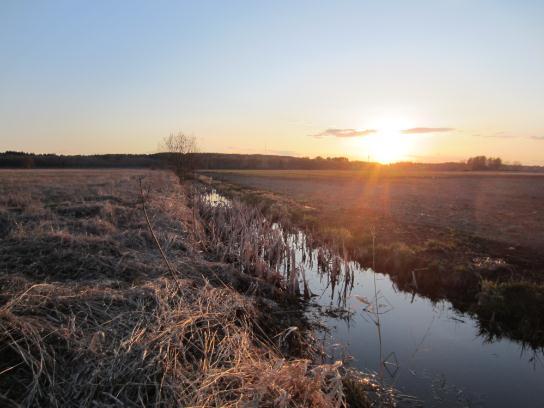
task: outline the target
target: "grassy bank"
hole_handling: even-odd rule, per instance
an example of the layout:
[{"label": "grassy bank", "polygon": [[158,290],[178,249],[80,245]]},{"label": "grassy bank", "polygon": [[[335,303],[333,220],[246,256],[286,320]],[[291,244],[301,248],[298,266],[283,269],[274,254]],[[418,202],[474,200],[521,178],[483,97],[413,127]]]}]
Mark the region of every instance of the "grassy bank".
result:
[{"label": "grassy bank", "polygon": [[[367,406],[376,390],[370,381],[343,368],[340,363],[330,365],[316,363],[316,345],[300,310],[283,301],[285,286],[240,270],[237,260],[218,256],[217,243],[210,240],[199,214],[190,207],[189,193],[169,173],[134,171],[75,171],[71,172],[7,172],[0,175],[0,294],[0,401],[3,406],[314,406],[346,406],[349,400],[354,406]],[[146,205],[149,225],[142,210],[142,195]],[[140,192],[139,181],[143,176],[143,188]]]}]

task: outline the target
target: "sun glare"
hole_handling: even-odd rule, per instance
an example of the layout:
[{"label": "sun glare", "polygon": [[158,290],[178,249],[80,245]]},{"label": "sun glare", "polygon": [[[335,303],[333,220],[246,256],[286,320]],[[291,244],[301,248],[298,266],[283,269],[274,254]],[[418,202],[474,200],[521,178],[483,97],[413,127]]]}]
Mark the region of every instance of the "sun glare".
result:
[{"label": "sun glare", "polygon": [[389,132],[382,134],[377,134],[370,137],[368,141],[368,153],[371,160],[386,164],[406,160],[410,149],[410,141],[408,137],[397,132]]},{"label": "sun glare", "polygon": [[368,127],[374,129],[378,129],[376,133],[360,139],[356,143],[353,147],[357,149],[361,158],[368,160],[386,164],[409,160],[413,151],[415,138],[402,133],[402,129],[410,128],[413,124],[413,121],[407,118],[399,117],[385,116],[372,122]]}]

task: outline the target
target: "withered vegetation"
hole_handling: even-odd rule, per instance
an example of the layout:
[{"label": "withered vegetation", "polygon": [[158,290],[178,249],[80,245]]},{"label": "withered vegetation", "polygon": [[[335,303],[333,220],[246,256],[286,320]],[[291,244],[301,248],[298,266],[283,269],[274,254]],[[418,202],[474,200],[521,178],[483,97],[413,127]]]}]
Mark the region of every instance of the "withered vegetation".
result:
[{"label": "withered vegetation", "polygon": [[[343,368],[341,364],[319,364],[314,361],[311,332],[307,330],[301,313],[282,313],[285,283],[263,278],[264,272],[249,274],[239,268],[233,254],[219,248],[222,241],[210,235],[198,212],[191,208],[189,195],[172,174],[156,171],[3,171],[0,178],[0,406],[193,406],[317,406],[321,407],[370,406],[372,397],[385,398],[371,381]],[[151,234],[156,236],[174,271],[169,270]],[[150,226],[142,211],[142,197],[146,204]],[[143,177],[143,192],[139,188],[139,180]]]}]

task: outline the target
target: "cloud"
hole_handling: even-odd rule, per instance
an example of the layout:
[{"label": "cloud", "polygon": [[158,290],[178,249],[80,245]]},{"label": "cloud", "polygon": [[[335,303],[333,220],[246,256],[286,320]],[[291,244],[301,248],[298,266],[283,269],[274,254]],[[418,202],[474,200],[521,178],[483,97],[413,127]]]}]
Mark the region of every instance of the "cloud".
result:
[{"label": "cloud", "polygon": [[357,129],[345,129],[329,128],[322,132],[317,134],[309,135],[316,138],[326,137],[324,136],[330,136],[340,138],[344,138],[363,137],[378,132],[373,129],[355,130]]},{"label": "cloud", "polygon": [[544,136],[531,136],[530,138],[534,140],[540,140],[544,141]]},{"label": "cloud", "polygon": [[455,129],[454,128],[444,127],[438,127],[434,128],[430,127],[417,127],[415,128],[411,128],[402,130],[401,133],[404,134],[423,134],[428,133],[447,132],[454,131]]}]

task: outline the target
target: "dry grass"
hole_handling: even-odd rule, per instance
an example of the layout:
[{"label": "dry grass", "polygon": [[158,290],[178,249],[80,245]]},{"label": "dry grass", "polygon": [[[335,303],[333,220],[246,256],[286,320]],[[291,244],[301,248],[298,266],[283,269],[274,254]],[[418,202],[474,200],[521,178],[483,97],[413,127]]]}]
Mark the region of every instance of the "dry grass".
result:
[{"label": "dry grass", "polygon": [[[4,406],[194,406],[305,406],[334,407],[347,405],[346,390],[359,381],[358,390],[372,389],[371,383],[351,374],[349,383],[341,365],[317,365],[306,359],[291,359],[280,350],[292,331],[274,324],[262,329],[263,317],[254,296],[243,294],[220,282],[234,282],[231,268],[226,263],[206,261],[199,250],[202,246],[212,248],[212,242],[194,242],[194,232],[202,229],[186,204],[186,194],[168,173],[158,172],[120,171],[60,172],[3,172],[0,176],[0,404]],[[175,270],[176,278],[169,273],[149,232],[139,204],[138,178],[145,176],[146,196],[150,219],[158,239]],[[358,402],[367,406],[369,402],[364,391]]]},{"label": "dry grass", "polygon": [[[333,288],[342,280],[347,286],[354,281],[346,253],[341,256],[331,248],[343,248],[339,241],[328,247],[318,246],[312,239],[311,235],[301,235],[290,223],[287,217],[280,220],[265,216],[260,207],[247,204],[236,198],[226,199],[203,185],[194,190],[195,197],[192,201],[197,209],[202,224],[205,228],[207,251],[215,253],[221,260],[234,263],[242,272],[269,283],[282,290],[284,294],[297,298],[302,294],[308,299],[310,294],[305,274],[305,261],[312,262],[312,252],[317,249],[317,267]],[[301,254],[302,262],[297,262],[296,253]]]},{"label": "dry grass", "polygon": [[122,290],[108,287],[48,284],[31,286],[23,291],[10,292],[12,301],[5,304],[0,311],[2,371],[0,382],[4,402],[15,401],[25,406],[124,406],[222,406],[253,405],[288,406],[294,404],[317,406],[339,406],[343,400],[342,380],[335,366],[310,367],[309,360],[287,361],[255,337],[252,328],[254,312],[251,302],[229,289],[214,288],[205,282],[197,289],[193,280],[184,280],[180,291],[169,279],[159,278],[143,285]]}]

